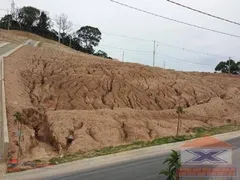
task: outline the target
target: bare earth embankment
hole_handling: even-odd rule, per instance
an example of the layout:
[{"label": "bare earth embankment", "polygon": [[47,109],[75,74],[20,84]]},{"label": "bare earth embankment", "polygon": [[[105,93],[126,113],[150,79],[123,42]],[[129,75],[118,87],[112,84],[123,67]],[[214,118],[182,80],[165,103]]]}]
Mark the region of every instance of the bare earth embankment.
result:
[{"label": "bare earth embankment", "polygon": [[[183,116],[182,134],[191,133],[194,127],[209,126],[218,126],[240,119],[240,78],[229,76],[206,73],[193,73],[179,72],[150,67],[131,63],[124,63],[108,60],[71,51],[64,51],[51,45],[44,45],[40,48],[24,47],[5,60],[5,75],[10,144],[10,153],[16,158],[18,146],[17,126],[14,122],[13,114],[18,111],[22,113],[24,120],[23,136],[21,144],[24,159],[37,159],[54,157],[61,153],[84,152],[109,146],[129,143],[139,140],[150,140],[161,137],[175,135],[177,121],[176,108],[179,104],[184,107],[186,112]],[[67,139],[72,133],[74,138],[72,143],[68,144]]]}]

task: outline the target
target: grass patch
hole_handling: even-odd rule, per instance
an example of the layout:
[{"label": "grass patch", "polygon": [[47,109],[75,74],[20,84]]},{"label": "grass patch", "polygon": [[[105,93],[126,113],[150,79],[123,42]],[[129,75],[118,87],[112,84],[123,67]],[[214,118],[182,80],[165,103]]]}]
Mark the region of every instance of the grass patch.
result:
[{"label": "grass patch", "polygon": [[43,46],[43,42],[39,42],[38,45],[38,47],[42,47]]},{"label": "grass patch", "polygon": [[153,141],[137,141],[130,144],[123,145],[117,146],[106,147],[102,149],[92,151],[85,153],[80,153],[82,152],[71,154],[67,154],[62,157],[56,157],[51,159],[49,163],[53,165],[82,159],[86,158],[90,158],[94,157],[101,156],[118,153],[120,152],[129,151],[135,149],[139,149],[141,148],[154,146],[171,143],[179,142],[201,137],[208,136],[225,133],[240,130],[240,126],[226,125],[223,126],[215,127],[204,128],[206,127],[197,127],[193,129],[193,134],[189,135],[184,135],[176,137],[170,136],[172,137],[164,137],[152,140]]},{"label": "grass patch", "polygon": [[235,131],[240,130],[240,126],[226,125],[217,127],[205,128],[202,127],[194,128],[193,131],[195,133],[195,137],[201,137],[214,135],[219,134]]}]

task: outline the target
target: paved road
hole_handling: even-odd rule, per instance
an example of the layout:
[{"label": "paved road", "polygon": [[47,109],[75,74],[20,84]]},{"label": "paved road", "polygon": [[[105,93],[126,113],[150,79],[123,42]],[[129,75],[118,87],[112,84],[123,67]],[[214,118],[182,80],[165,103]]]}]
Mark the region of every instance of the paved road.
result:
[{"label": "paved road", "polygon": [[[103,180],[165,180],[165,177],[157,175],[160,171],[161,170],[167,168],[165,167],[167,166],[163,165],[163,162],[167,156],[168,155],[163,155],[157,157],[130,162],[127,163],[117,164],[113,166],[96,169],[85,171],[79,172],[75,174],[67,174],[63,176],[59,176],[55,175],[56,176],[46,179],[49,180]],[[240,168],[240,150],[235,148],[234,153],[234,161],[233,159],[235,166],[236,166]],[[239,138],[228,141],[228,142],[232,144],[237,148],[240,148],[240,138]],[[194,180],[198,180],[196,177]]]},{"label": "paved road", "polygon": [[50,180],[100,180],[98,179],[107,180],[159,180],[159,177],[160,178],[158,174],[160,171],[160,169],[165,169],[163,168],[167,167],[162,164],[166,158],[168,156],[166,155],[163,156],[140,160],[131,162],[118,164],[110,167],[108,167],[82,172],[80,172],[76,174],[71,174],[63,176],[57,176],[47,179]]}]

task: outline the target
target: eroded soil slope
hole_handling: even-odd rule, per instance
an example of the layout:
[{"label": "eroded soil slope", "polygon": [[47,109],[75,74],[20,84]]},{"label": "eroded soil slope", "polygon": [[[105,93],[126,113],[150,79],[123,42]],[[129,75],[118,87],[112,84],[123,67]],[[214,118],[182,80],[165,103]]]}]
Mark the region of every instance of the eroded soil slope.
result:
[{"label": "eroded soil slope", "polygon": [[[113,145],[125,144],[138,140],[149,140],[159,137],[175,135],[177,118],[175,110],[178,105],[184,106],[186,112],[183,116],[182,134],[191,133],[192,127],[222,125],[239,119],[240,97],[240,79],[233,76],[227,76],[202,73],[189,73],[172,71],[130,63],[123,63],[99,58],[79,53],[67,53],[50,46],[42,48],[25,47],[20,50],[5,60],[5,65],[7,105],[10,139],[10,152],[15,157],[18,146],[16,132],[18,127],[14,122],[13,114],[18,111],[22,113],[24,120],[24,126],[22,142],[22,152],[25,159],[31,159],[46,158],[58,155],[59,153],[70,152],[87,151]],[[70,136],[74,139],[72,143],[68,143],[66,138]]]}]

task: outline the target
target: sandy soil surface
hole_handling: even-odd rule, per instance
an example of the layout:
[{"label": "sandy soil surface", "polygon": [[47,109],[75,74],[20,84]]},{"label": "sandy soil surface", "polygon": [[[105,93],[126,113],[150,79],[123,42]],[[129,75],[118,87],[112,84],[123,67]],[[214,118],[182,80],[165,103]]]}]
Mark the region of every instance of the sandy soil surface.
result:
[{"label": "sandy soil surface", "polygon": [[27,40],[27,37],[19,36],[14,33],[14,31],[9,31],[1,29],[0,30],[0,43],[1,41],[4,42],[10,42],[15,43],[19,44],[17,43],[21,43],[26,40]]},{"label": "sandy soil surface", "polygon": [[38,35],[23,31],[12,30],[8,31],[9,30],[0,29],[0,43],[3,42],[7,42],[18,43],[18,44],[23,42],[29,39],[41,42],[40,46],[47,48],[50,46],[51,48],[60,49],[65,52],[65,51],[69,52],[76,53],[74,50],[64,45],[52,40],[44,38]]},{"label": "sandy soil surface", "polygon": [[6,164],[2,162],[0,162],[0,179],[3,179],[3,175],[5,174],[6,170]]},{"label": "sandy soil surface", "polygon": [[[150,140],[160,137],[175,135],[177,121],[176,108],[179,104],[184,107],[186,112],[182,117],[183,121],[182,134],[191,133],[193,127],[222,125],[240,119],[240,78],[233,76],[205,73],[180,72],[155,68],[133,63],[124,63],[87,55],[67,49],[64,50],[53,45],[46,44],[40,48],[24,47],[5,60],[5,75],[10,144],[10,154],[15,158],[17,154],[18,145],[16,133],[18,128],[14,121],[13,114],[19,111],[24,118],[24,124],[22,142],[22,151],[24,159],[41,159],[53,157],[65,152],[83,152],[108,146],[130,143],[137,140]],[[75,139],[69,144],[66,139],[71,136]]]}]

